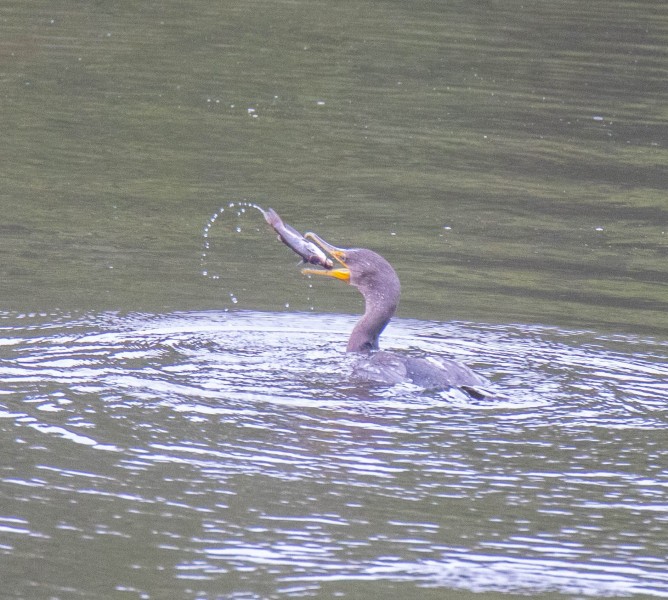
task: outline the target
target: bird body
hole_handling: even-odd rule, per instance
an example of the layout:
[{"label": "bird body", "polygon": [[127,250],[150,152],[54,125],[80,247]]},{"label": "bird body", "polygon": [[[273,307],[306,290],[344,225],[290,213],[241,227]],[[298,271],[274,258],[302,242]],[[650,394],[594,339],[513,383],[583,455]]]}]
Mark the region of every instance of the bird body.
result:
[{"label": "bird body", "polygon": [[467,366],[454,360],[441,357],[419,357],[405,356],[391,351],[377,351],[369,354],[360,356],[353,366],[351,374],[351,379],[356,382],[374,384],[392,385],[409,382],[427,390],[443,390],[453,388],[461,389],[471,396],[478,399],[484,398],[494,395],[489,389],[491,384],[487,379],[477,374]]}]

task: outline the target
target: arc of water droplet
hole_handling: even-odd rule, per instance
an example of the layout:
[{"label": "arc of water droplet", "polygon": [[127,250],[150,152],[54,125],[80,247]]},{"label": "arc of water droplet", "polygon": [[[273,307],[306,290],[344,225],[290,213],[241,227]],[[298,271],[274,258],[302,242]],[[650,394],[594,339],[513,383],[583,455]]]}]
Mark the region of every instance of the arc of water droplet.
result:
[{"label": "arc of water droplet", "polygon": [[[201,270],[201,275],[213,281],[220,281],[221,275],[210,271],[207,265],[208,254],[211,249],[211,244],[209,240],[209,236],[211,229],[216,222],[224,213],[232,210],[236,210],[236,217],[239,218],[247,213],[247,208],[252,208],[258,210],[263,216],[267,213],[261,206],[255,203],[243,200],[245,201],[229,201],[226,206],[222,206],[211,215],[204,226],[202,233],[203,240],[200,260]],[[236,305],[239,301],[234,292],[229,292],[229,297],[232,304]],[[236,226],[235,231],[240,234],[242,230],[241,226]],[[284,305],[286,309],[290,307],[290,303],[286,302]],[[310,294],[306,298],[309,303],[312,300]],[[316,306],[310,305],[310,311],[314,311]],[[309,282],[308,286],[311,290],[314,286]],[[223,310],[227,311],[228,307]]]},{"label": "arc of water droplet", "polygon": [[[211,248],[211,244],[209,237],[212,228],[216,222],[224,213],[232,210],[236,211],[236,217],[239,218],[246,213],[248,208],[253,208],[258,210],[264,215],[265,212],[263,208],[254,203],[246,201],[229,201],[226,206],[222,206],[211,215],[204,226],[202,233],[203,240],[200,258],[200,272],[202,276],[214,281],[220,281],[221,275],[211,271],[208,267],[207,262]],[[233,292],[229,292],[230,301],[234,304],[238,304],[238,299]],[[240,234],[242,230],[241,226],[236,226],[235,231]]]}]

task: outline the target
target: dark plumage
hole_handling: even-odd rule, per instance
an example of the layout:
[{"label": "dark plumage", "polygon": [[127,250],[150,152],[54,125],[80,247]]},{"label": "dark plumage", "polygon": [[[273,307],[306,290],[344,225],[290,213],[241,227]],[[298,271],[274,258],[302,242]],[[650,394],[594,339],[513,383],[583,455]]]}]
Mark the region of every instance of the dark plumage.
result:
[{"label": "dark plumage", "polygon": [[374,382],[392,384],[409,381],[428,389],[459,388],[478,398],[490,395],[483,389],[490,384],[484,377],[478,375],[466,366],[453,360],[437,357],[421,358],[401,355],[393,352],[379,351],[379,337],[394,314],[398,305],[401,287],[397,274],[388,261],[373,251],[359,248],[343,249],[332,246],[314,234],[309,233],[305,236],[311,238],[344,267],[326,271],[305,269],[304,273],[326,275],[347,281],[358,289],[365,301],[365,312],[353,329],[348,342],[347,351],[363,354],[354,366],[353,378],[358,381]]},{"label": "dark plumage", "polygon": [[352,352],[370,352],[379,348],[378,340],[380,335],[394,314],[398,305],[401,288],[399,278],[390,263],[377,253],[366,249],[350,249],[344,251],[346,256],[341,259],[350,272],[349,283],[357,288],[365,299],[365,313],[354,327],[348,342],[347,351]]}]

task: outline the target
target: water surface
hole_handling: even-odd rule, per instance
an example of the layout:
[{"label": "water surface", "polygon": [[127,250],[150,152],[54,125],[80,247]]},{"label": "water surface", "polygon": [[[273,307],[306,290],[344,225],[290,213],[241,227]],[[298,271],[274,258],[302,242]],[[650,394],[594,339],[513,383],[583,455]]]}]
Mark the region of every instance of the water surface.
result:
[{"label": "water surface", "polygon": [[666,503],[665,436],[668,369],[664,360],[667,345],[631,336],[611,338],[553,328],[397,321],[388,333],[387,345],[400,348],[413,341],[431,352],[446,351],[492,378],[508,397],[502,401],[474,401],[458,392],[429,393],[412,386],[374,387],[354,385],[347,379],[343,343],[351,319],[307,314],[235,313],[206,312],[160,315],[4,316],[21,323],[1,338],[3,457],[15,457],[2,468],[3,587],[20,597],[105,597],[128,590],[138,597],[259,598],[365,595],[366,585],[397,598],[431,588],[496,593],[595,595],[642,594],[666,598]]},{"label": "water surface", "polygon": [[[3,123],[0,252],[0,575],[4,595],[11,598],[177,598],[241,600],[298,597],[466,598],[622,596],[667,597],[666,363],[668,327],[666,93],[668,18],[663,2],[605,0],[526,3],[518,1],[286,1],[94,2],[9,0],[0,12],[0,117]],[[344,341],[362,307],[356,291],[337,282],[308,280],[256,211],[242,212],[243,201],[273,207],[299,230],[313,230],[337,245],[370,246],[392,261],[404,284],[400,312],[382,340],[386,348],[456,357],[490,378],[507,396],[502,402],[475,402],[455,392],[429,393],[411,386],[367,387],[350,383]]]}]

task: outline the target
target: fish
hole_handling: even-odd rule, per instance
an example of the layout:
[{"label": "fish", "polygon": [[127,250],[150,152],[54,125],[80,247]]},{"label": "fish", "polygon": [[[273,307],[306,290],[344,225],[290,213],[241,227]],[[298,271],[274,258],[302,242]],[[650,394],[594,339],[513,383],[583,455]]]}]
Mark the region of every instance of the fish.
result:
[{"label": "fish", "polygon": [[307,239],[293,227],[283,221],[274,209],[270,208],[266,210],[262,210],[265,220],[274,230],[278,234],[278,239],[291,249],[295,253],[300,256],[305,263],[317,265],[327,269],[333,269],[333,261],[314,243]]}]

